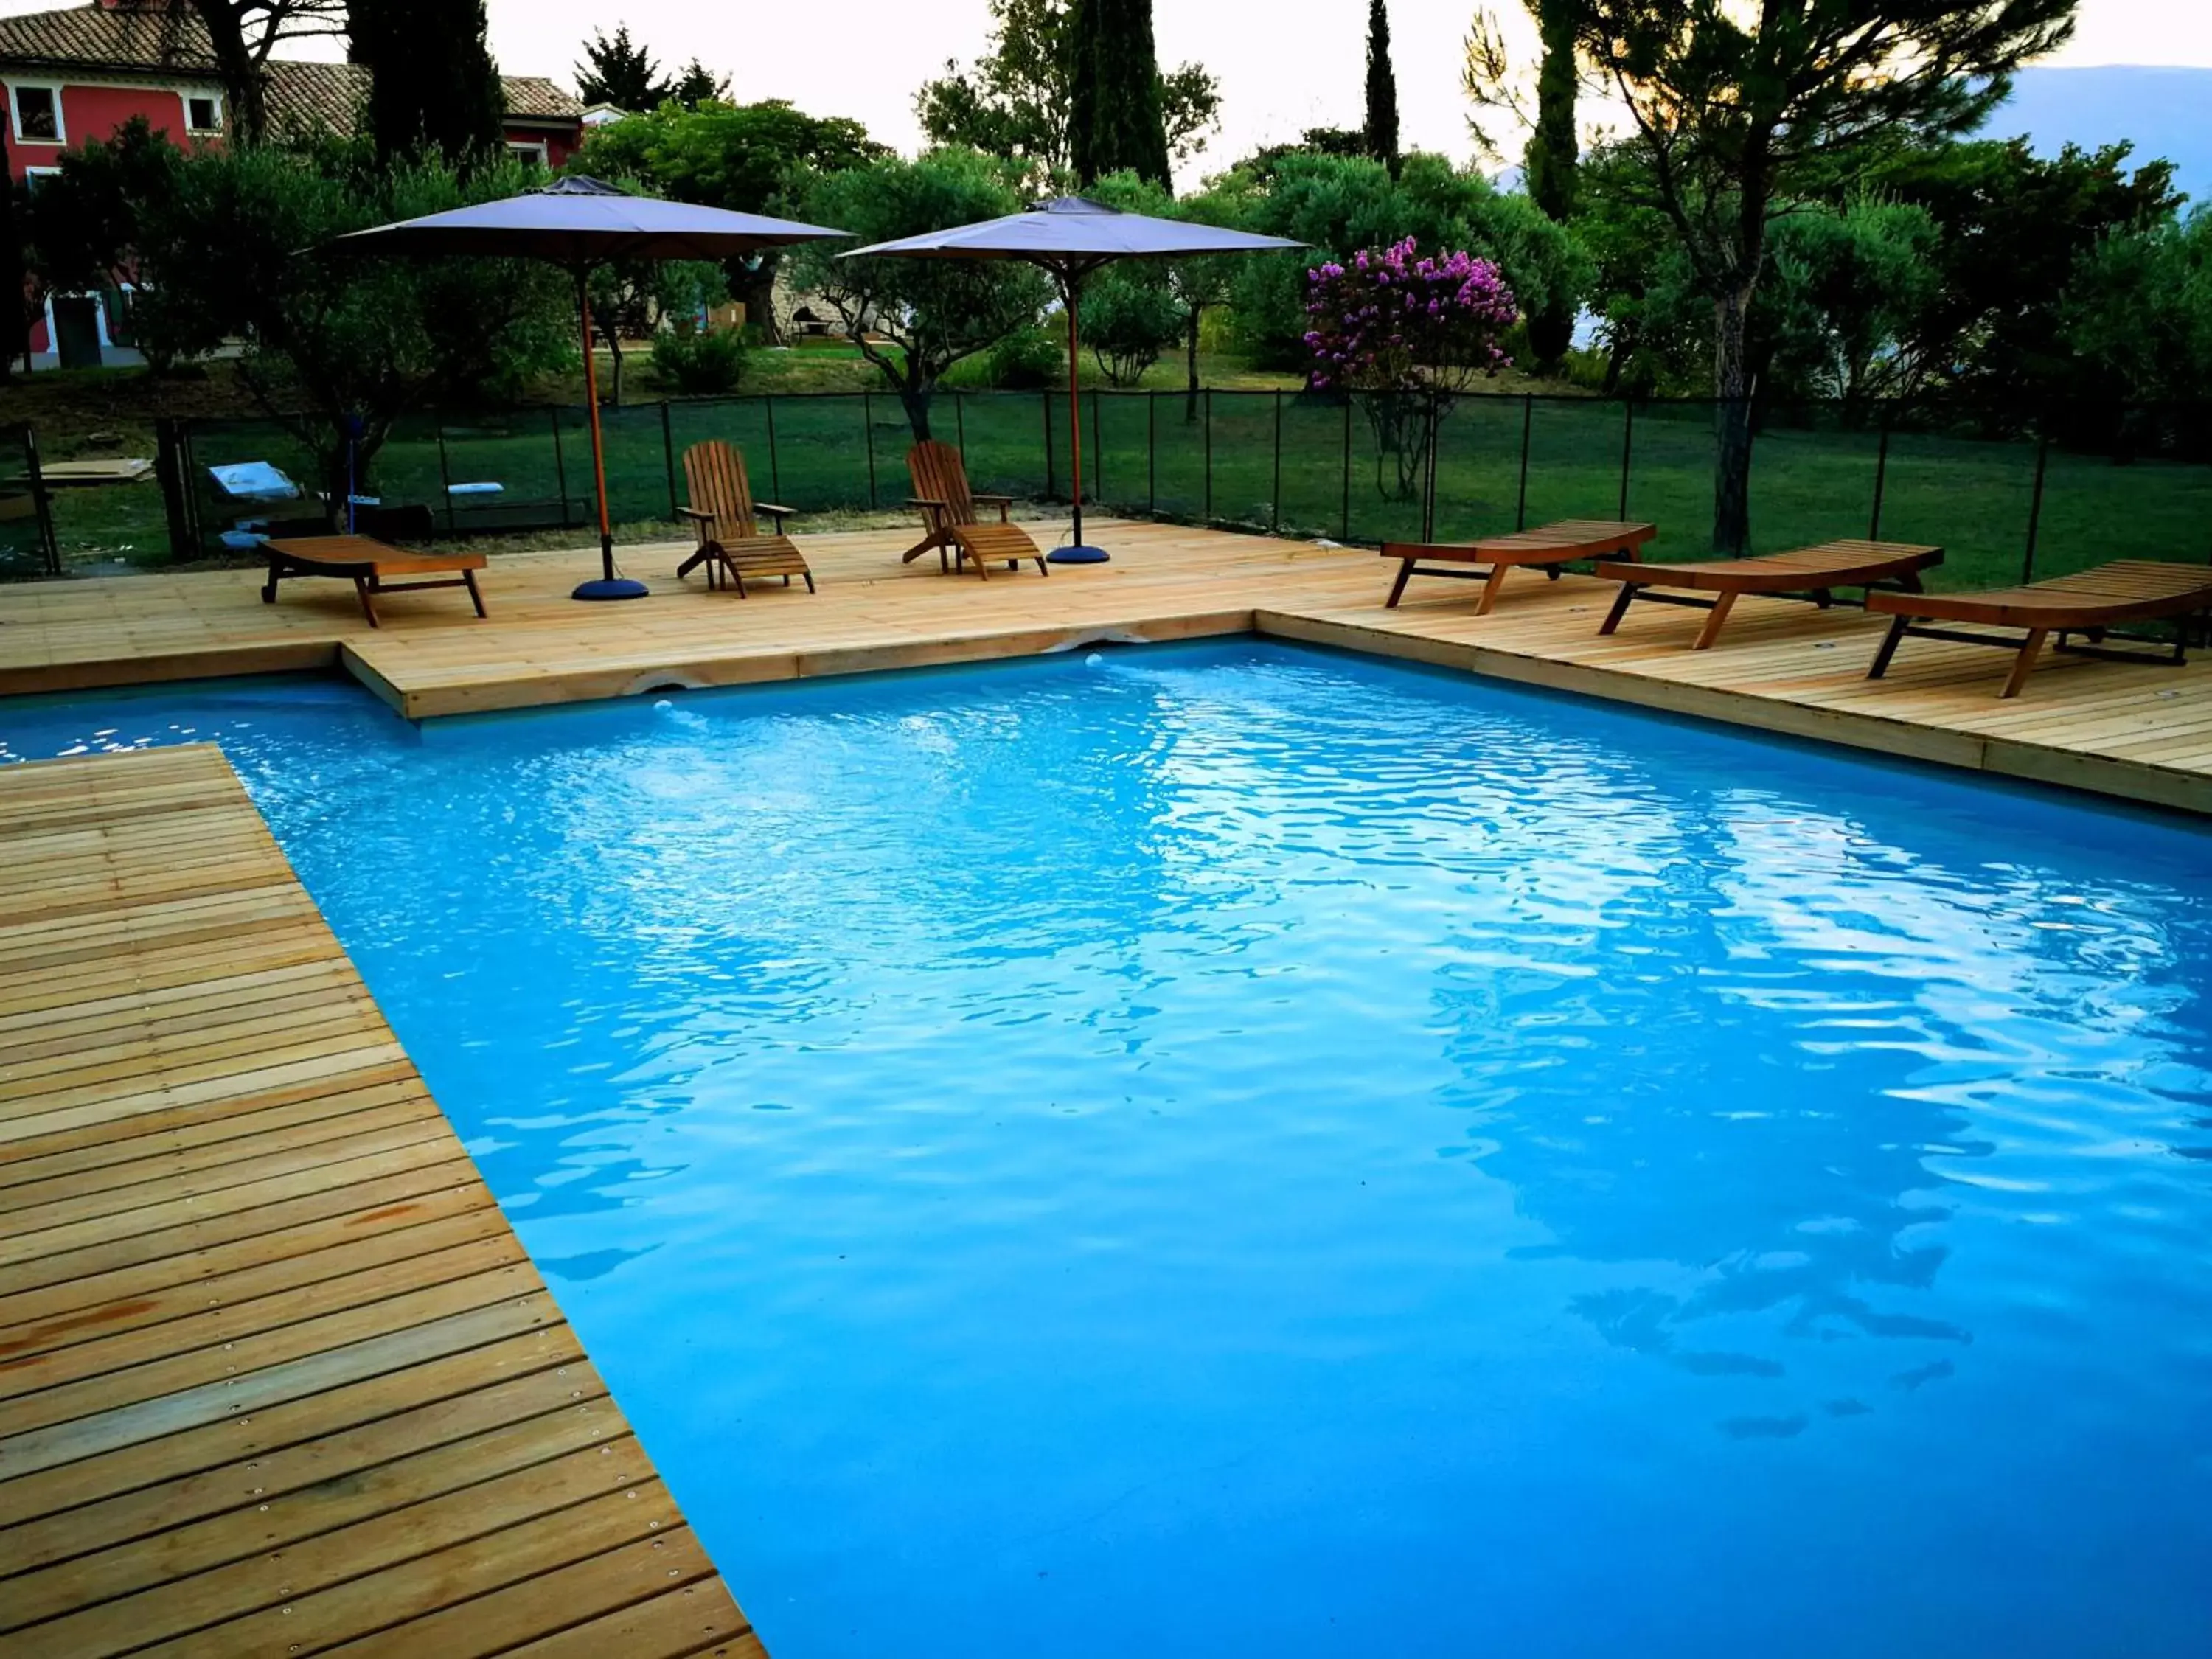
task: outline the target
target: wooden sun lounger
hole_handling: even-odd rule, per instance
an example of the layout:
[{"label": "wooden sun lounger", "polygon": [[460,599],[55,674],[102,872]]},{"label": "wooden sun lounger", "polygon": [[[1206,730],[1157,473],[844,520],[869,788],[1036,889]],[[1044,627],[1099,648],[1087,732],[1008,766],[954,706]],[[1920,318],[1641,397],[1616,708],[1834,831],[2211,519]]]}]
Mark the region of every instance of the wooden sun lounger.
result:
[{"label": "wooden sun lounger", "polygon": [[[1868,673],[1870,679],[1882,678],[1906,635],[2012,649],[2018,653],[2000,697],[2017,696],[2049,635],[2056,632],[2057,650],[2119,660],[2178,665],[2185,662],[2190,618],[2212,617],[2212,567],[2148,561],[2118,561],[2065,576],[2004,589],[1929,595],[1869,593],[1868,610],[1892,615],[1893,622]],[[2175,621],[2178,633],[2170,655],[2107,648],[2100,644],[2106,629],[2124,623]],[[1929,623],[1960,623],[2025,631],[2021,640],[1925,625]],[[2068,635],[2087,635],[2090,645],[2069,644]]]},{"label": "wooden sun lounger", "polygon": [[[1600,562],[1595,574],[1620,582],[1620,591],[1598,633],[1613,635],[1637,597],[1657,603],[1707,609],[1708,616],[1691,648],[1703,650],[1714,644],[1738,596],[1810,592],[1821,608],[1829,607],[1836,587],[1870,588],[1876,583],[1893,580],[1913,593],[1920,591],[1918,571],[1942,562],[1942,550],[1936,546],[1846,539],[1795,550],[1741,559],[1679,563]],[[1685,589],[1692,593],[1644,592],[1648,588]],[[1712,592],[1711,599],[1690,596],[1697,592]]]},{"label": "wooden sun lounger", "polygon": [[485,556],[480,553],[429,555],[404,551],[362,535],[335,535],[271,539],[264,543],[269,572],[261,593],[265,603],[275,604],[279,581],[305,576],[350,580],[354,584],[364,614],[372,627],[380,626],[373,599],[377,594],[449,587],[466,589],[479,619],[487,614],[474,574],[486,566]]},{"label": "wooden sun lounger", "polygon": [[[1643,522],[1564,520],[1532,529],[1459,544],[1383,543],[1380,556],[1401,562],[1385,606],[1395,609],[1412,575],[1483,580],[1486,584],[1474,614],[1486,616],[1494,608],[1507,570],[1522,566],[1541,567],[1554,580],[1566,561],[1613,556],[1635,561],[1639,548],[1656,535],[1656,526]],[[1466,568],[1478,565],[1489,566],[1486,571]]]},{"label": "wooden sun lounger", "polygon": [[[683,459],[690,503],[678,510],[694,526],[697,550],[678,567],[678,580],[704,565],[710,590],[717,588],[723,575],[730,579],[740,598],[746,598],[745,578],[779,575],[787,587],[793,575],[802,576],[810,592],[817,591],[810,567],[798,546],[783,533],[783,520],[793,511],[782,506],[754,502],[742,454],[724,441],[710,440],[690,447]],[[758,533],[757,515],[765,513],[774,522],[771,534]]]},{"label": "wooden sun lounger", "polygon": [[[902,556],[908,563],[933,549],[939,552],[941,570],[948,568],[947,551],[955,563],[971,560],[980,578],[988,578],[988,562],[1004,559],[1009,569],[1018,569],[1022,560],[1034,559],[1042,574],[1051,574],[1042,552],[1027,532],[1010,522],[1011,496],[973,494],[969,489],[960,451],[941,442],[926,440],[908,451],[908,465],[915,493],[908,503],[923,513],[927,534]],[[975,509],[977,503],[996,506],[1000,516],[997,523],[979,522]]]}]

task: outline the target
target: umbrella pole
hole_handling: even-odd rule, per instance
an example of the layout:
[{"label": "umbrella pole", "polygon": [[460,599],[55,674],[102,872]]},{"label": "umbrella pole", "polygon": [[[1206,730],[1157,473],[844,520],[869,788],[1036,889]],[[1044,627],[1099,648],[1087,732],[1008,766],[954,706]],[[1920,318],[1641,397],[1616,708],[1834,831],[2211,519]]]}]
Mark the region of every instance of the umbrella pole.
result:
[{"label": "umbrella pole", "polygon": [[613,557],[588,289],[589,266],[577,269],[576,276],[586,391],[586,399],[597,501],[603,574],[600,579],[584,582],[573,591],[572,598],[584,600],[609,600],[646,597],[648,591],[643,583],[617,576]]},{"label": "umbrella pole", "polygon": [[1081,279],[1071,270],[1060,273],[1067,334],[1069,376],[1068,386],[1073,520],[1071,545],[1054,550],[1048,556],[1054,563],[1091,563],[1106,562],[1109,556],[1104,550],[1085,544],[1083,529],[1082,436],[1079,403],[1079,355],[1078,312]]}]

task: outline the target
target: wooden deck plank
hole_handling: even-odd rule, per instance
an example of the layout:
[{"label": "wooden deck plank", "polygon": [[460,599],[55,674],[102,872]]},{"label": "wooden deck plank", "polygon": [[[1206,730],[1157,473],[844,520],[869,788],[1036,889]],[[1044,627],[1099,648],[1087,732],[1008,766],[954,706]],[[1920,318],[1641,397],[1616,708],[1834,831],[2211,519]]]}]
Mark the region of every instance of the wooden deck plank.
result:
[{"label": "wooden deck plank", "polygon": [[[683,1592],[698,1622],[735,1636],[748,1630],[465,1152],[219,754],[198,746],[0,769],[0,834],[9,921],[0,927],[0,1649],[14,1654],[306,1652],[373,1637],[405,1652],[486,1653],[592,1626]],[[681,1542],[677,1580],[655,1565],[665,1540]]]},{"label": "wooden deck plank", "polygon": [[[501,556],[485,574],[495,613],[480,623],[462,607],[398,604],[374,634],[344,592],[303,593],[263,605],[254,571],[38,585],[0,592],[0,692],[270,668],[289,653],[320,651],[410,718],[493,711],[684,687],[730,685],[1036,654],[1106,640],[1168,640],[1261,631],[1448,665],[1654,708],[2212,812],[2212,766],[2200,720],[2212,713],[2212,665],[2166,668],[2050,657],[2016,702],[1998,701],[2004,658],[1968,647],[1917,641],[1882,683],[1864,681],[1883,623],[1855,609],[1747,597],[1713,650],[1690,652],[1702,615],[1639,605],[1610,639],[1596,634],[1615,586],[1577,576],[1512,587],[1487,617],[1465,592],[1420,592],[1387,611],[1388,574],[1370,551],[1176,526],[1097,520],[1091,527],[1115,556],[1109,565],[1059,568],[1051,580],[973,582],[898,562],[911,532],[855,532],[800,538],[822,592],[769,588],[745,599],[670,579],[688,544],[626,550],[653,588],[649,599],[614,609],[574,605],[566,594],[596,555],[578,551]],[[192,959],[191,895],[220,901],[221,860],[155,873],[120,860],[106,869],[84,837],[109,825],[139,846],[191,794],[190,778],[44,785],[6,834],[54,839],[58,885],[45,901],[61,917],[102,911],[108,884],[181,904],[165,921],[165,973]],[[51,953],[31,975],[11,976],[0,959],[0,1024],[40,1004],[39,971],[67,975],[78,995],[109,988],[94,958],[106,935],[63,926],[40,933]],[[288,939],[279,915],[258,913],[257,963],[276,965]],[[216,902],[212,926],[248,914]],[[0,874],[0,894],[33,890]]]}]

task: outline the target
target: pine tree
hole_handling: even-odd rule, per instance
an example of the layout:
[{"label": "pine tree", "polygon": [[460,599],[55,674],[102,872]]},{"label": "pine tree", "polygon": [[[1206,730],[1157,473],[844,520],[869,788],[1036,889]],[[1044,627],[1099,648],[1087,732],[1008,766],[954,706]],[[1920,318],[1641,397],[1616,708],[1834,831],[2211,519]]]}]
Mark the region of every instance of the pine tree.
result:
[{"label": "pine tree", "polygon": [[485,0],[354,0],[348,20],[349,58],[369,68],[370,84],[362,123],[380,156],[390,158],[435,152],[459,167],[499,151],[503,132],[504,96],[501,79],[487,46]]},{"label": "pine tree", "polygon": [[1069,157],[1080,181],[1086,185],[1111,173],[1127,169],[1165,188],[1170,179],[1150,0],[1076,0],[1070,22],[1070,82]]},{"label": "pine tree", "polygon": [[686,109],[696,110],[703,103],[710,101],[725,104],[735,102],[729,76],[714,74],[696,55],[678,76],[673,84],[671,95]]},{"label": "pine tree", "polygon": [[672,85],[660,77],[659,67],[647,49],[633,43],[625,25],[619,25],[611,40],[599,30],[584,47],[585,60],[574,65],[579,95],[587,106],[606,105],[637,113],[658,108],[674,91]]},{"label": "pine tree", "polygon": [[[1536,0],[1535,9],[1543,52],[1538,74],[1536,116],[1523,155],[1525,187],[1531,200],[1551,219],[1564,224],[1575,215],[1577,191],[1578,142],[1575,122],[1577,90],[1576,33],[1577,11],[1572,0]],[[1556,369],[1571,343],[1574,318],[1571,307],[1553,304],[1532,312],[1528,320],[1531,352],[1539,370]]]},{"label": "pine tree", "polygon": [[1370,0],[1365,85],[1364,147],[1366,155],[1385,164],[1394,179],[1399,174],[1401,160],[1396,86],[1390,58],[1389,27],[1385,0]]}]

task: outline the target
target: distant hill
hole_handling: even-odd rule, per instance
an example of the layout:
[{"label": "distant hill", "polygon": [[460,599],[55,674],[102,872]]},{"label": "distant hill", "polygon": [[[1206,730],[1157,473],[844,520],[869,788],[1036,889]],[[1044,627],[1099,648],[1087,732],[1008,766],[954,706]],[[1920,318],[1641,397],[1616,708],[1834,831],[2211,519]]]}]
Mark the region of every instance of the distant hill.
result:
[{"label": "distant hill", "polygon": [[2212,68],[2102,66],[2081,68],[2032,68],[2018,72],[2013,97],[1993,115],[1981,136],[1998,138],[2027,135],[2038,154],[2054,154],[2069,141],[2086,148],[2123,140],[2132,142],[2137,159],[2165,158],[2177,163],[2177,185],[2198,205],[2212,201]]}]

